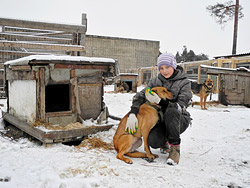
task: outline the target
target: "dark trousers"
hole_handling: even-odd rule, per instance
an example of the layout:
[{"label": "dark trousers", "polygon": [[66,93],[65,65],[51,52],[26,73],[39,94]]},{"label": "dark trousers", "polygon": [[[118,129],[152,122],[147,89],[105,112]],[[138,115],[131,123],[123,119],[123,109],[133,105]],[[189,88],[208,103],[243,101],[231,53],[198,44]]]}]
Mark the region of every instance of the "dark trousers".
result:
[{"label": "dark trousers", "polygon": [[150,132],[148,139],[148,143],[150,147],[155,148],[159,148],[163,146],[168,142],[173,145],[179,145],[181,141],[180,136],[180,134],[184,132],[186,130],[190,123],[191,119],[189,113],[187,112],[189,114],[183,114],[179,112],[177,108],[173,107],[168,107],[165,112],[163,116],[163,121],[157,123]]}]

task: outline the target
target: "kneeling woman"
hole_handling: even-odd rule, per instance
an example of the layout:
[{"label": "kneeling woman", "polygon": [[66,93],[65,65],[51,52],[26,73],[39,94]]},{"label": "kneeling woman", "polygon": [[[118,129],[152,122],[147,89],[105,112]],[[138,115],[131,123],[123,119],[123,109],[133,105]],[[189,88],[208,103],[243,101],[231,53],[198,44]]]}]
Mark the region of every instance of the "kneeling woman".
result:
[{"label": "kneeling woman", "polygon": [[[190,123],[191,119],[190,115],[186,110],[189,104],[192,97],[191,88],[191,84],[184,72],[183,68],[177,65],[175,57],[169,53],[163,53],[158,57],[157,64],[159,72],[158,76],[149,81],[148,86],[138,93],[134,96],[131,108],[128,119],[126,125],[126,130],[130,133],[135,133],[138,122],[136,115],[138,112],[141,104],[143,104],[146,100],[160,105],[163,113],[163,117],[155,126],[151,131],[149,135],[148,142],[149,146],[153,148],[160,148],[162,153],[168,152],[169,154],[167,159],[167,163],[171,165],[179,163],[180,155],[180,142],[181,144],[180,134],[186,130]],[[146,91],[147,87],[153,88],[159,86],[164,87],[173,94],[173,98],[171,101],[165,100],[161,100],[157,94],[153,92],[150,93]]]}]

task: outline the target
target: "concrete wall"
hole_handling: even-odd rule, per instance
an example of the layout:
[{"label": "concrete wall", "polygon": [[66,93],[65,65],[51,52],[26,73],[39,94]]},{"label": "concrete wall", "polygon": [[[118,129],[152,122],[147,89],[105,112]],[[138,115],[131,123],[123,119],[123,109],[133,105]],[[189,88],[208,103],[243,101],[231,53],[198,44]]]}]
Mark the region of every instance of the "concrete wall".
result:
[{"label": "concrete wall", "polygon": [[142,40],[134,39],[121,38],[115,37],[110,37],[90,35],[86,35],[86,39],[85,43],[86,49],[86,56],[93,57],[105,57],[110,58],[117,59],[120,67],[120,72],[127,72],[127,70],[142,67],[148,67],[156,65],[159,52],[159,41]]}]

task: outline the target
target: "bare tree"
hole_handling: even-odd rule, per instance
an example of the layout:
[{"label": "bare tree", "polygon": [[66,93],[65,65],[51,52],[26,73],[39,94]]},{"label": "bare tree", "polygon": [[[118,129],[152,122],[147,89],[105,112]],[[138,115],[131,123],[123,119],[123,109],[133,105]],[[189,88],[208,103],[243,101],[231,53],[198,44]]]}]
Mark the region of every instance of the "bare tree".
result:
[{"label": "bare tree", "polygon": [[243,9],[241,5],[239,5],[239,0],[236,0],[236,1],[235,5],[234,2],[232,0],[222,4],[223,3],[218,3],[215,5],[210,5],[205,8],[210,12],[210,15],[214,17],[217,23],[224,27],[226,23],[234,18],[234,28],[233,41],[232,54],[236,54],[237,39],[238,27],[238,20],[242,18],[244,16],[242,12]]}]

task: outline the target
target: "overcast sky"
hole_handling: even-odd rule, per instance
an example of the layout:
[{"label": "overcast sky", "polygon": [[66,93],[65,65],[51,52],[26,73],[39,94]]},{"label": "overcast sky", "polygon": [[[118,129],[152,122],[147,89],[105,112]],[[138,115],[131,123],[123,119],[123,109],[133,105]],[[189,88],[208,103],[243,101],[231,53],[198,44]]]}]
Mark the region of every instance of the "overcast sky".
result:
[{"label": "overcast sky", "polygon": [[[192,49],[197,54],[203,53],[209,55],[209,58],[222,55],[230,55],[232,51],[233,27],[233,20],[227,23],[223,30],[209,14],[206,8],[207,5],[216,4],[216,2],[226,2],[229,0],[122,0],[51,0],[0,0],[0,17],[23,19],[38,21],[43,21],[76,24],[81,24],[81,19],[82,13],[87,13],[88,25],[87,34],[95,35],[108,36],[137,39],[153,40],[160,41],[160,51],[163,52],[167,51],[176,54],[177,51],[182,52],[183,46],[187,46],[188,50]],[[250,0],[240,0],[240,3],[243,7],[244,18],[239,21],[237,53],[250,53]]]}]

